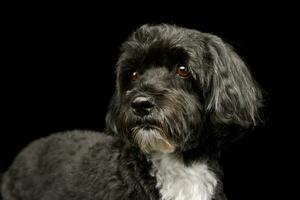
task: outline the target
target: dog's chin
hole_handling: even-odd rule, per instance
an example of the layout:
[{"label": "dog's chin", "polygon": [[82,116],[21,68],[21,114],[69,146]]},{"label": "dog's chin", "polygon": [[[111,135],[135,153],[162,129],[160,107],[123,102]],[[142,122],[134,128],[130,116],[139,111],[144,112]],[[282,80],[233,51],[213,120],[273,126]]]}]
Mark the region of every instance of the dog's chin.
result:
[{"label": "dog's chin", "polygon": [[143,152],[148,154],[151,153],[161,152],[164,153],[171,153],[175,151],[175,147],[171,143],[166,137],[164,133],[160,128],[154,126],[150,126],[149,125],[145,126],[138,126],[133,128],[132,131],[132,136],[134,141],[138,146],[141,150]]}]

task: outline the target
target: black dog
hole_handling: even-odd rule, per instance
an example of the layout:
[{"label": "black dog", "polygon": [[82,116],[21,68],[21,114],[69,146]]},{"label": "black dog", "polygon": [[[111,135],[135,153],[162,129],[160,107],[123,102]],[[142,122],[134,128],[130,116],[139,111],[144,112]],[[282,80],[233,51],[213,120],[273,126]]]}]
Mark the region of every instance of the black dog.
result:
[{"label": "black dog", "polygon": [[222,173],[218,162],[221,148],[241,135],[241,130],[256,125],[258,120],[258,110],[261,104],[261,94],[244,63],[230,46],[214,35],[172,25],[145,25],[137,29],[122,46],[120,57],[117,64],[117,84],[116,91],[112,99],[106,119],[107,127],[106,134],[76,131],[56,134],[34,142],[21,152],[3,178],[2,195],[5,200],[92,200],[131,199],[195,200],[226,199],[222,187]]}]

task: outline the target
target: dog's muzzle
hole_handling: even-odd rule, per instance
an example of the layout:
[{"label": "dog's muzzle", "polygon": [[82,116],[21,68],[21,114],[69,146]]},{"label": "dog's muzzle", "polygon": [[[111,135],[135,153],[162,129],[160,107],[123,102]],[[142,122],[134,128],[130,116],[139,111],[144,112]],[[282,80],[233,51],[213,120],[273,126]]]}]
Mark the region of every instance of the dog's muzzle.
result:
[{"label": "dog's muzzle", "polygon": [[163,129],[161,124],[161,120],[155,120],[155,105],[154,101],[152,97],[144,96],[139,95],[133,98],[130,105],[130,108],[136,120],[134,124],[130,129],[131,135],[134,141],[139,147],[142,151],[146,153],[157,152],[161,152],[168,153],[172,152],[176,149],[172,144],[167,138],[166,134]]}]

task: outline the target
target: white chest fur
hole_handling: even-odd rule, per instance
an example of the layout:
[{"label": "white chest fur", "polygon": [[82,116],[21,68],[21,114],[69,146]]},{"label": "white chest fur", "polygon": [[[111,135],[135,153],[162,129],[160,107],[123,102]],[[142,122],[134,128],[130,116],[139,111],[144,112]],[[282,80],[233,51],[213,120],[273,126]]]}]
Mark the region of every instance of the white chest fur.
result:
[{"label": "white chest fur", "polygon": [[156,187],[158,188],[163,200],[211,200],[215,191],[217,183],[217,179],[214,173],[209,170],[208,166],[204,163],[195,163],[190,166],[185,166],[183,162],[171,154],[161,154],[153,154],[151,160],[153,164],[153,176],[155,176],[157,180],[157,184]]}]

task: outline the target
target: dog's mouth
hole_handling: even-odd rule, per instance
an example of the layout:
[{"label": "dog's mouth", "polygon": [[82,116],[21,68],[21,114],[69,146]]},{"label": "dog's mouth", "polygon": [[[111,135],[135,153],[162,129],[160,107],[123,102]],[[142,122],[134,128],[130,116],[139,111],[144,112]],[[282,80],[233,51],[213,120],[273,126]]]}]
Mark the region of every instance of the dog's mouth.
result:
[{"label": "dog's mouth", "polygon": [[161,128],[162,130],[161,126],[160,126],[156,124],[144,123],[145,124],[137,123],[135,127],[136,128],[132,128],[134,129],[137,128],[142,129],[146,131],[152,130],[154,129],[162,131]]},{"label": "dog's mouth", "polygon": [[144,153],[161,152],[165,153],[169,153],[174,152],[175,148],[171,141],[167,138],[166,134],[163,130],[162,127],[152,124],[140,124],[142,125],[138,125],[131,129],[131,133],[133,140],[139,147]]}]

